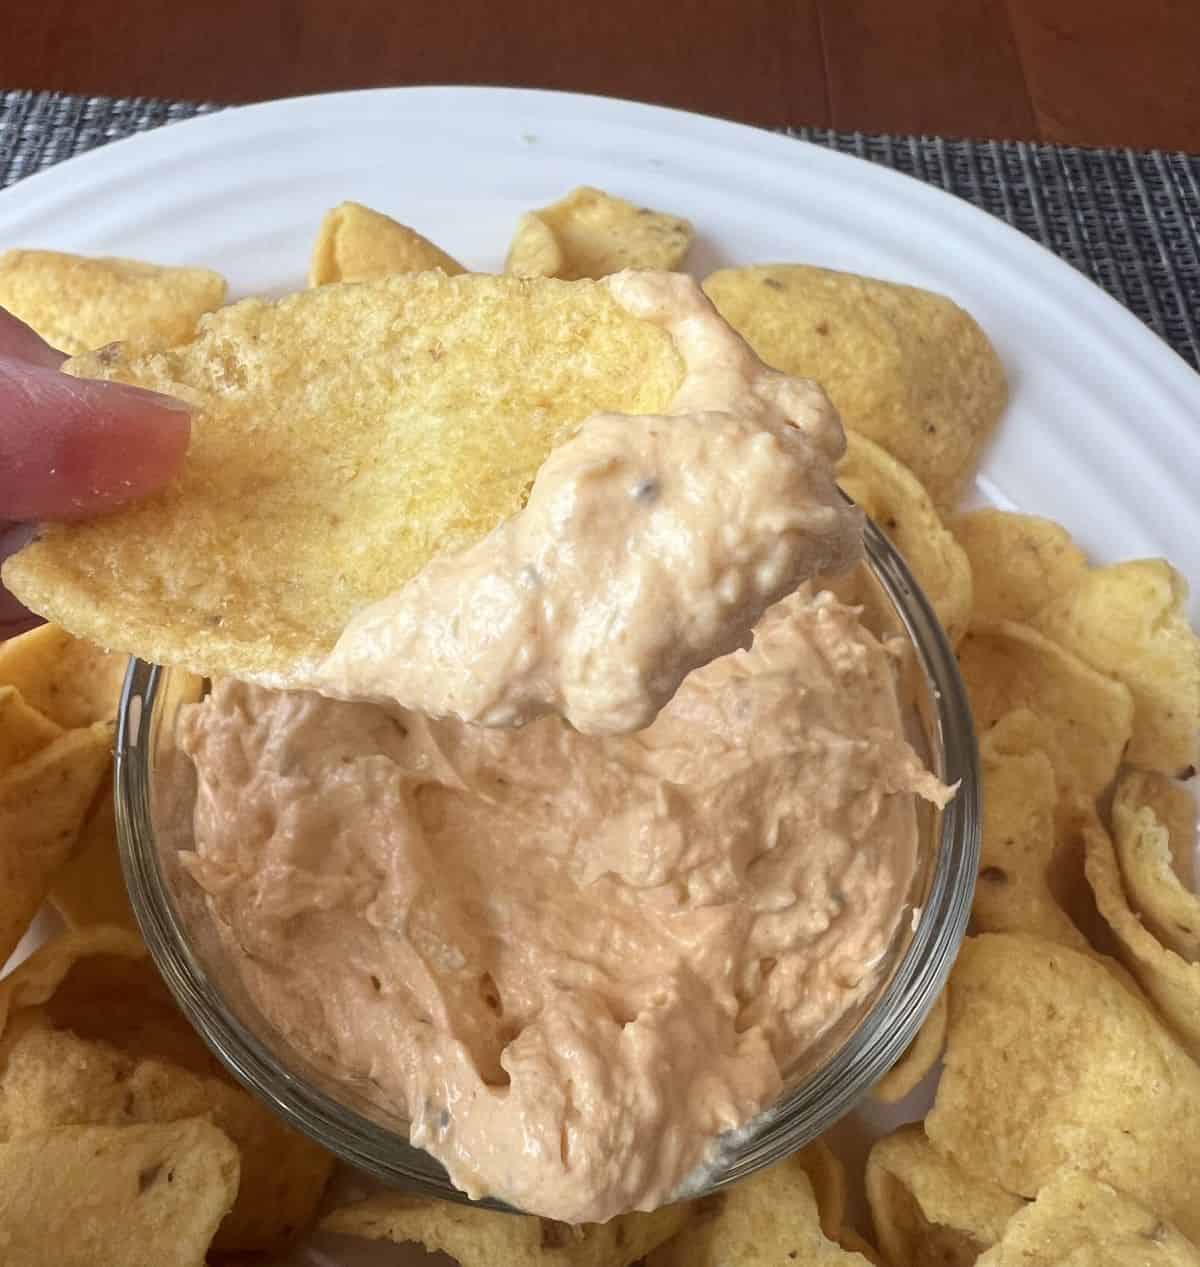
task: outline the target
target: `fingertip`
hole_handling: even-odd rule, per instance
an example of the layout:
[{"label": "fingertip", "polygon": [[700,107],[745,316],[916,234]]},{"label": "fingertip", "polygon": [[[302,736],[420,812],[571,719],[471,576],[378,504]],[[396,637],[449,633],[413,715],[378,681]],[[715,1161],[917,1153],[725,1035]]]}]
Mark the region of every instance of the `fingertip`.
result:
[{"label": "fingertip", "polygon": [[190,442],[191,412],[185,403],[123,384],[80,379],[28,365],[13,373],[13,363],[0,364],[0,469],[0,514],[7,518],[78,518],[101,513],[152,493],[171,481],[182,467]]}]

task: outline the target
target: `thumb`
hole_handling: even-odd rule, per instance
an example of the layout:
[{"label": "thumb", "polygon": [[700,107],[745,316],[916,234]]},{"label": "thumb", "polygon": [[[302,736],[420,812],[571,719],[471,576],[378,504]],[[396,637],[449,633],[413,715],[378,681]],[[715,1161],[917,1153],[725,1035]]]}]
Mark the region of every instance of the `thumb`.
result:
[{"label": "thumb", "polygon": [[0,520],[80,517],[98,513],[155,490],[170,480],[181,466],[190,438],[189,408],[174,399],[123,384],[72,378],[47,365],[0,357]]}]

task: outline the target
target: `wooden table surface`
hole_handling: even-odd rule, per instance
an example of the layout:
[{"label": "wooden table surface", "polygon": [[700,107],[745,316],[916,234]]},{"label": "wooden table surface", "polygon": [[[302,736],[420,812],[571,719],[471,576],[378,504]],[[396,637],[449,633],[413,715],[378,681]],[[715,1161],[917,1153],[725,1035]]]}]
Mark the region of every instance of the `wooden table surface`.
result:
[{"label": "wooden table surface", "polygon": [[823,125],[837,128],[1200,150],[1200,0],[504,0],[55,0],[0,0],[0,87],[240,102],[335,89],[410,83],[487,83],[550,87],[642,99],[765,125]]}]

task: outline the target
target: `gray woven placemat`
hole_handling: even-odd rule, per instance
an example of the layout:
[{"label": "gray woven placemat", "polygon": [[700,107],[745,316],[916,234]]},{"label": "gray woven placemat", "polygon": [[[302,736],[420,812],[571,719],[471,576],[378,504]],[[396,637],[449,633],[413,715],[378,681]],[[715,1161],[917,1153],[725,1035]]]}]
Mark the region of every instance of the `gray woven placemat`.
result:
[{"label": "gray woven placemat", "polygon": [[[891,137],[805,128],[790,130],[792,135],[898,169],[944,189],[996,215],[1067,260],[1132,311],[1194,367],[1200,369],[1200,156],[1122,149],[1089,149],[1020,142],[973,142],[924,137]],[[216,104],[82,97],[53,93],[0,92],[0,187],[100,144],[219,108]]]}]

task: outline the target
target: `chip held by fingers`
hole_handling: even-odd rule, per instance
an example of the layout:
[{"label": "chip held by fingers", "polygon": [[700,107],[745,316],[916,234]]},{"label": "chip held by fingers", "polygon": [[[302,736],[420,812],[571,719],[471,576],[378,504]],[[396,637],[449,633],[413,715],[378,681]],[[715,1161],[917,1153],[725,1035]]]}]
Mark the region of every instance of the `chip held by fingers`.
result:
[{"label": "chip held by fingers", "polygon": [[129,382],[177,395],[196,408],[192,447],[182,476],[163,493],[99,520],[45,526],[39,539],[5,564],[4,582],[28,605],[98,644],[160,662],[278,687],[308,687],[336,697],[392,701],[424,711],[503,727],[554,711],[586,733],[623,733],[647,726],[688,671],[742,645],[761,613],[812,575],[842,571],[860,557],[861,518],[836,489],[833,470],[846,442],[836,414],[817,386],[767,369],[717,316],[692,280],[675,274],[626,272],[599,283],[419,273],[351,287],[323,287],[273,303],[246,301],[206,318],[195,340],[161,353],[114,352],[70,363],[69,372]]}]

